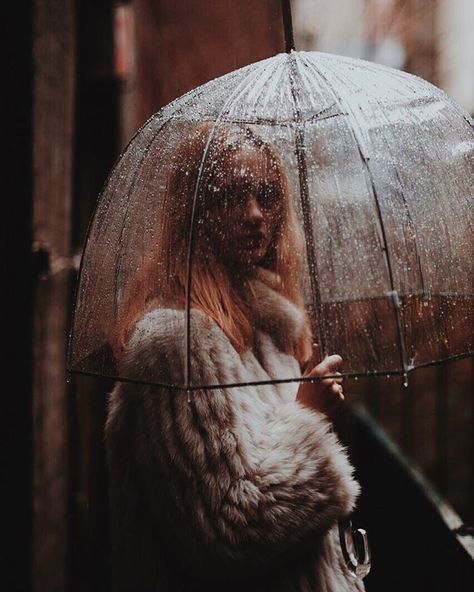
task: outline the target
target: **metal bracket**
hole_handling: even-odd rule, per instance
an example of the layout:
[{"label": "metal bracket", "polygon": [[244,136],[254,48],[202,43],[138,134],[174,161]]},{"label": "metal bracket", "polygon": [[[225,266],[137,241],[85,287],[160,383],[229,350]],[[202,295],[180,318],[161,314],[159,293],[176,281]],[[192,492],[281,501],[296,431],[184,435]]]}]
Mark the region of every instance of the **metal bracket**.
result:
[{"label": "metal bracket", "polygon": [[70,270],[78,272],[80,266],[81,254],[77,253],[70,256],[59,256],[55,254],[50,245],[44,242],[35,241],[32,246],[32,250],[33,270],[36,277],[43,280],[47,279],[65,270]]}]

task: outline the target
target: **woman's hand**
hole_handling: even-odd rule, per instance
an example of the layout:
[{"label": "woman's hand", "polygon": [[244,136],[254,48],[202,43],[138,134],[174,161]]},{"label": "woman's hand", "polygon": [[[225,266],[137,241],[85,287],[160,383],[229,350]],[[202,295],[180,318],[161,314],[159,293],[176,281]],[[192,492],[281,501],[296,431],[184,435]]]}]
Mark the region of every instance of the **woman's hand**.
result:
[{"label": "woman's hand", "polygon": [[324,360],[320,361],[320,349],[318,345],[314,343],[313,350],[313,354],[306,367],[303,377],[307,377],[311,376],[318,377],[326,375],[336,375],[338,378],[330,378],[317,380],[313,382],[302,382],[297,393],[296,400],[302,404],[314,410],[316,410],[326,415],[331,419],[337,414],[344,400],[343,390],[341,385],[342,381],[341,373],[338,370],[342,362],[342,358],[337,354],[325,357]]}]

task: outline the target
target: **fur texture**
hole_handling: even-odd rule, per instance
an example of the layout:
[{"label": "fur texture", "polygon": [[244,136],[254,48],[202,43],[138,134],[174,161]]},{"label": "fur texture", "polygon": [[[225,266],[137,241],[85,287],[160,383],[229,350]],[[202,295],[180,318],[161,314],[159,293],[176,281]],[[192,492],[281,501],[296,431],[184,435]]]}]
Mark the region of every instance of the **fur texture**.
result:
[{"label": "fur texture", "polygon": [[[110,395],[106,437],[110,473],[115,590],[161,591],[231,589],[250,591],[311,591],[340,592],[364,589],[362,583],[346,571],[339,547],[336,522],[352,511],[359,490],[345,452],[323,415],[303,407],[295,399],[298,383],[224,388],[187,393],[159,387],[118,383]],[[249,298],[256,334],[254,349],[240,358],[221,329],[199,310],[191,310],[192,378],[202,384],[239,383],[301,374],[291,351],[304,323],[300,310],[257,277],[252,282]],[[147,313],[138,323],[133,334],[125,363],[131,373],[167,383],[182,383],[184,370],[185,319],[183,311],[156,308]]]}]

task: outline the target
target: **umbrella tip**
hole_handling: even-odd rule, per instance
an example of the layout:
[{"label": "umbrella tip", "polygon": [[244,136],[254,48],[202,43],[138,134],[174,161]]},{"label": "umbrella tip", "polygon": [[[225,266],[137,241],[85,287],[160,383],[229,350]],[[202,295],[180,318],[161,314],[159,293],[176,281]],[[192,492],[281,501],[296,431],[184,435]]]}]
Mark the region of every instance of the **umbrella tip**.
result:
[{"label": "umbrella tip", "polygon": [[406,372],[404,372],[403,377],[403,386],[406,388],[408,388],[408,373]]}]

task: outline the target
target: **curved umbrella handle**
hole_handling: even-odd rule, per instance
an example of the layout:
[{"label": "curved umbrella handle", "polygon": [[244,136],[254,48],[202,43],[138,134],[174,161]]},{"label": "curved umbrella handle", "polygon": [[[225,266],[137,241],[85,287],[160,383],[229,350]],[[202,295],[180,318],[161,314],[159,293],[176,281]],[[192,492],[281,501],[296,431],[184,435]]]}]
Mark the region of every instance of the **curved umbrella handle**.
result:
[{"label": "curved umbrella handle", "polygon": [[350,520],[345,520],[338,523],[341,548],[344,559],[349,570],[354,576],[362,579],[370,572],[371,566],[371,556],[367,533],[364,529],[360,528],[356,530],[352,531],[352,525]]}]

